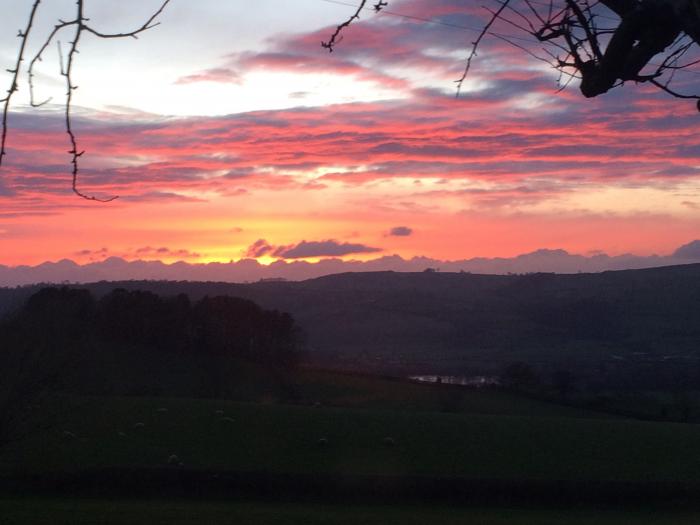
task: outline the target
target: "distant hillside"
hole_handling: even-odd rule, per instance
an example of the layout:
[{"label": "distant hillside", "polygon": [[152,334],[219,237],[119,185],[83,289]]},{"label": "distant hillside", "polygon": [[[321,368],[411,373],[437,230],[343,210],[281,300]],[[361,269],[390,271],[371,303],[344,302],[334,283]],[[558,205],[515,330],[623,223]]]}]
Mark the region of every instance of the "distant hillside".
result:
[{"label": "distant hillside", "polygon": [[420,272],[430,268],[438,268],[445,272],[468,272],[480,274],[502,275],[512,273],[554,272],[559,273],[595,272],[650,268],[684,264],[700,263],[700,240],[694,240],[679,247],[669,254],[641,256],[627,253],[613,256],[602,253],[587,255],[573,254],[561,249],[539,249],[512,257],[478,257],[462,260],[441,260],[420,256],[405,259],[397,255],[388,255],[365,261],[325,258],[313,263],[295,258],[279,259],[266,266],[250,258],[226,262],[197,263],[180,261],[170,264],[157,260],[127,260],[114,256],[97,261],[80,264],[68,259],[31,266],[26,265],[11,267],[0,264],[0,286],[15,286],[42,282],[51,283],[74,282],[83,283],[118,280],[180,280],[230,282],[253,282],[262,279],[284,279],[297,281],[348,272],[376,272],[381,271]]},{"label": "distant hillside", "polygon": [[[569,369],[613,382],[619,369],[634,370],[634,380],[674,382],[676,373],[700,374],[700,264],[649,269],[583,274],[480,275],[436,272],[407,273],[379,272],[338,274],[299,282],[261,282],[250,284],[140,281],[95,283],[86,286],[99,296],[117,287],[150,290],[164,296],[186,293],[194,300],[206,295],[228,294],[251,299],[265,308],[289,312],[308,335],[308,361],[343,368],[399,373],[485,373],[502,369],[507,363],[524,360],[543,370]],[[0,312],[9,310],[37,287],[0,290]]]}]

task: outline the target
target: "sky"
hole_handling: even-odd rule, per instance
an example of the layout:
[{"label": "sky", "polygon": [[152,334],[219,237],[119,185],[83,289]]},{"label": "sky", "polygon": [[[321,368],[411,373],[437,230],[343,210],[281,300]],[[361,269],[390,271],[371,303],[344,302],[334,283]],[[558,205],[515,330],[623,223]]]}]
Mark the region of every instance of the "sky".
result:
[{"label": "sky", "polygon": [[[645,86],[626,85],[596,99],[583,99],[574,84],[560,91],[557,72],[497,38],[486,39],[458,98],[454,86],[486,13],[476,4],[454,0],[392,0],[384,13],[367,12],[345,31],[333,54],[321,47],[336,25],[354,13],[354,0],[257,0],[252,8],[249,2],[210,0],[172,0],[154,28],[133,39],[101,40],[85,34],[75,62],[74,126],[82,151],[79,187],[87,194],[118,199],[108,203],[86,201],[71,194],[70,155],[61,112],[64,93],[56,42],[49,47],[35,75],[37,99],[50,99],[42,108],[30,108],[26,78],[22,78],[10,113],[7,155],[0,170],[0,266],[34,265],[68,258],[82,265],[111,258],[195,263],[226,263],[252,257],[264,265],[277,261],[365,261],[392,256],[448,261],[515,256],[543,249],[561,249],[586,256],[665,255],[700,237],[700,145],[697,136],[699,115],[692,102],[676,99]],[[86,0],[89,22],[100,30],[117,32],[137,27],[160,5],[158,0],[123,2]],[[11,69],[17,50],[17,30],[25,24],[31,1],[1,0],[0,62]],[[58,0],[42,5],[28,50],[31,57],[57,19],[71,19],[74,0]],[[699,70],[678,73],[678,85],[700,91]],[[58,35],[64,54],[71,35]],[[0,81],[9,87],[10,77],[6,71]],[[511,27],[498,29],[519,38]]]}]

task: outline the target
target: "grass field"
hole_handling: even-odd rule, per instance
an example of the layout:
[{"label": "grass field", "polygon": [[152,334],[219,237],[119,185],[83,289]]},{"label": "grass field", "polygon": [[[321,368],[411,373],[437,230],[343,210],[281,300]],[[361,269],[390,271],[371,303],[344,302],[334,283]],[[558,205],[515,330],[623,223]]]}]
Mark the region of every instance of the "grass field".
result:
[{"label": "grass field", "polygon": [[185,399],[112,398],[76,398],[59,413],[53,413],[53,425],[5,448],[0,455],[0,469],[6,472],[68,472],[107,467],[140,468],[167,467],[170,456],[175,454],[186,468],[244,472],[365,475],[466,477],[471,479],[550,480],[700,481],[700,427],[691,425],[545,415],[459,414],[401,410],[365,410],[352,408],[296,406]]},{"label": "grass field", "polygon": [[558,404],[536,400],[494,389],[467,389],[456,386],[430,384],[388,379],[369,375],[303,369],[296,375],[300,396],[304,400],[309,402],[320,401],[323,405],[375,409],[410,410],[480,414],[500,414],[532,416],[577,417],[606,418],[611,416],[589,410],[572,408]]},{"label": "grass field", "polygon": [[585,509],[483,508],[464,508],[413,506],[356,506],[293,504],[250,502],[158,501],[124,501],[81,499],[0,499],[0,514],[3,525],[121,525],[127,523],[131,525],[361,525],[424,525],[436,523],[443,525],[573,525],[586,524],[609,525],[696,525],[700,520],[700,514],[689,512],[646,509],[624,510]]}]

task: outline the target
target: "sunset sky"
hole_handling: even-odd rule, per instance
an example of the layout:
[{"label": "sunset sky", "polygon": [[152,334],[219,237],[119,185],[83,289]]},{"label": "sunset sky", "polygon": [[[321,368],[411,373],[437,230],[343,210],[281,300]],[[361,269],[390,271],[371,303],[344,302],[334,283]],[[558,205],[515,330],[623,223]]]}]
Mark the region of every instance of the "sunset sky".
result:
[{"label": "sunset sky", "polygon": [[[515,255],[543,248],[561,248],[577,254],[665,254],[700,236],[700,117],[693,102],[675,99],[644,86],[626,85],[594,100],[583,99],[575,84],[558,93],[557,72],[497,39],[487,39],[460,97],[455,97],[455,84],[484,15],[478,4],[454,0],[391,0],[387,13],[365,13],[331,54],[319,45],[353,12],[355,3],[324,0],[172,1],[156,27],[136,39],[102,41],[86,35],[75,65],[75,128],[84,154],[79,186],[86,194],[120,198],[110,203],[87,202],[71,194],[69,147],[61,115],[64,91],[54,44],[36,72],[38,98],[54,97],[44,108],[30,109],[24,77],[10,117],[8,152],[0,172],[0,265],[35,264],[67,258],[83,264],[111,257],[197,263],[255,258],[265,264],[277,259],[314,261],[326,257],[365,260],[393,254],[448,260]],[[92,24],[108,32],[137,27],[161,2],[94,0],[86,3]],[[18,41],[17,30],[25,24],[31,1],[2,0],[1,69],[12,67]],[[53,22],[72,17],[74,0],[57,0],[44,5],[30,48],[35,50]],[[700,70],[678,73],[678,84],[700,92]],[[0,79],[8,87],[11,76],[4,72]]]}]

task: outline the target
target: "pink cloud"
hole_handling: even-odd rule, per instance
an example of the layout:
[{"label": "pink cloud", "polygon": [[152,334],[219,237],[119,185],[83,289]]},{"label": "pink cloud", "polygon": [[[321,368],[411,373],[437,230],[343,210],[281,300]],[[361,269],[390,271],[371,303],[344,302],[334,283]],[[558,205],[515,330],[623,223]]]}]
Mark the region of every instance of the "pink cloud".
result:
[{"label": "pink cloud", "polygon": [[[679,185],[692,183],[700,178],[700,147],[697,143],[697,114],[684,102],[672,101],[644,87],[614,92],[595,100],[583,100],[574,90],[555,94],[556,84],[549,72],[533,68],[527,56],[499,41],[490,40],[474,67],[475,79],[488,83],[486,87],[452,97],[451,82],[464,65],[456,51],[464,51],[471,33],[436,24],[405,22],[392,15],[363,16],[361,23],[351,26],[334,54],[325,53],[319,46],[331,27],[299,35],[280,35],[265,49],[227,56],[218,67],[184,76],[178,82],[238,82],[245,71],[279,71],[297,75],[330,73],[395,89],[396,100],[248,112],[227,116],[174,119],[126,113],[119,117],[83,112],[75,122],[81,149],[85,149],[79,180],[86,192],[121,196],[109,209],[138,210],[150,219],[159,204],[176,207],[196,206],[203,201],[231,197],[241,215],[264,206],[275,211],[280,222],[293,215],[344,202],[333,214],[353,216],[351,201],[391,216],[372,231],[384,232],[394,224],[412,224],[413,216],[434,213],[445,202],[468,202],[473,211],[501,213],[508,209],[561,201],[581,190],[600,187],[647,188],[670,192]],[[0,176],[0,225],[85,209],[92,204],[71,198],[69,158],[62,118],[57,113],[13,113],[8,154]],[[464,27],[478,26],[485,12],[458,0],[427,2],[391,2],[391,10]],[[409,69],[445,85],[445,89],[414,88],[405,72]],[[697,211],[694,197],[682,197],[685,215]],[[171,244],[169,240],[149,239],[143,245]],[[266,233],[258,231],[242,242],[249,243]],[[323,232],[312,238],[326,239],[334,234]]]},{"label": "pink cloud", "polygon": [[237,72],[229,68],[211,68],[201,72],[181,77],[175,82],[180,85],[204,82],[211,82],[237,84],[241,84],[241,77]]},{"label": "pink cloud", "polygon": [[[111,123],[84,119],[80,146],[86,150],[81,171],[81,183],[95,192],[119,195],[130,201],[198,200],[192,194],[201,191],[243,195],[256,189],[281,190],[322,188],[332,182],[353,186],[378,180],[405,179],[481,180],[521,189],[515,192],[524,197],[531,181],[556,187],[557,193],[572,191],[584,184],[633,184],[637,186],[667,187],[699,177],[700,149],[695,143],[695,116],[662,100],[657,103],[667,111],[640,127],[637,120],[653,106],[635,107],[636,98],[629,99],[625,113],[614,113],[615,99],[576,104],[561,111],[532,110],[513,112],[505,122],[502,111],[519,98],[521,87],[539,92],[545,80],[534,77],[504,77],[502,89],[457,99],[429,92],[418,92],[408,101],[345,104],[325,107],[253,112],[224,117],[194,118],[146,124]],[[81,207],[82,203],[62,200],[70,193],[68,161],[63,143],[54,146],[55,130],[26,116],[23,128],[13,130],[15,137],[3,167],[1,202],[6,203],[5,212],[28,210],[43,201],[45,213],[52,205]],[[308,172],[324,168],[317,180],[309,181]],[[135,159],[123,165],[114,165],[119,158]]]}]

